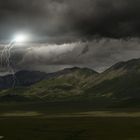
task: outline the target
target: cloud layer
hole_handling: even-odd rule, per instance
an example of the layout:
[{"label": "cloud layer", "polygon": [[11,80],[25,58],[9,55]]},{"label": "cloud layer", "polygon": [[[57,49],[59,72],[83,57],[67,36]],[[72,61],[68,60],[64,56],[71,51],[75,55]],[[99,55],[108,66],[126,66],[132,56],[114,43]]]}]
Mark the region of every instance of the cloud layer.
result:
[{"label": "cloud layer", "polygon": [[[71,0],[10,0],[0,0],[0,42],[10,39],[15,32],[29,32],[32,36],[34,44],[27,44],[19,46],[17,44],[12,51],[12,55],[11,59],[13,67],[17,70],[23,69],[40,70],[48,72],[52,72],[58,70],[68,67],[76,66],[87,67],[100,71],[104,70],[111,65],[119,61],[126,60],[133,58],[138,58],[140,55],[139,41],[140,33],[140,0]],[[7,70],[1,66],[1,72],[5,72]],[[1,43],[0,47],[1,51],[4,45]]]},{"label": "cloud layer", "polygon": [[[88,67],[92,69],[96,70],[100,72],[103,71],[115,63],[122,61],[128,60],[134,58],[139,58],[140,54],[140,49],[139,45],[140,43],[140,39],[136,38],[128,39],[130,40],[119,39],[115,39],[103,38],[103,39],[84,42],[65,43],[63,44],[27,44],[23,46],[24,45],[16,45],[12,50],[11,61],[12,65],[15,69],[16,70],[28,69],[29,70],[38,70],[48,72],[53,72],[64,68],[76,66],[81,67]],[[4,72],[7,70],[3,68],[0,72]],[[3,47],[2,46],[1,44],[1,50]]]},{"label": "cloud layer", "polygon": [[41,0],[13,0],[15,1],[7,0],[0,0],[0,7],[0,37],[3,38],[8,36],[19,30],[23,30],[32,32],[39,39],[43,39],[52,42],[61,42],[74,41],[83,39],[91,39],[94,37],[109,37],[113,38],[138,37],[140,36],[140,0],[116,0],[99,0]]}]

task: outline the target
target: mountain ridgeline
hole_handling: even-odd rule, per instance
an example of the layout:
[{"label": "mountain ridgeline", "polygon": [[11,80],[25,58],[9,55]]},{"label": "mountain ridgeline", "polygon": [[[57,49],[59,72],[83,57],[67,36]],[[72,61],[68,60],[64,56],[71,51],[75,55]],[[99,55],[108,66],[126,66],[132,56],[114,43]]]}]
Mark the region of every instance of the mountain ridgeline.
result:
[{"label": "mountain ridgeline", "polygon": [[119,62],[100,74],[93,70],[86,68],[79,68],[77,67],[64,69],[64,70],[49,74],[41,72],[33,71],[20,71],[15,74],[16,80],[14,89],[12,87],[12,81],[13,76],[11,75],[0,77],[0,101],[43,101],[47,102],[64,101],[94,101],[103,101],[107,100],[115,102],[128,102],[135,101],[140,99],[140,59],[135,59],[125,62]]},{"label": "mountain ridgeline", "polygon": [[85,68],[79,69],[81,68],[73,67],[75,68],[66,69],[54,73],[50,73],[48,74],[44,72],[34,71],[28,71],[26,70],[20,71],[16,73],[14,74],[16,75],[9,74],[11,75],[1,76],[0,79],[0,89],[6,89],[16,87],[24,87],[32,85],[40,81],[44,80],[48,80],[52,78],[58,77],[62,75],[66,75],[76,72],[76,71],[79,72],[79,77],[81,73],[81,75],[83,75],[87,76],[95,73],[97,73],[92,70]]}]

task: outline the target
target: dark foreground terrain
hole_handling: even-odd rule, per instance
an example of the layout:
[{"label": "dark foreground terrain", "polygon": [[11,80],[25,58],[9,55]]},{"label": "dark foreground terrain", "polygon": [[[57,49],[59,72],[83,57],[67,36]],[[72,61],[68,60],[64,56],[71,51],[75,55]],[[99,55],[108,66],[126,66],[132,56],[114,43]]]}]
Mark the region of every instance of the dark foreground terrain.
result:
[{"label": "dark foreground terrain", "polygon": [[82,105],[78,105],[74,108],[72,104],[70,106],[66,105],[60,105],[54,104],[50,105],[46,104],[38,105],[32,105],[34,104],[28,105],[21,104],[19,105],[10,103],[12,104],[5,105],[7,104],[0,105],[0,139],[7,140],[140,140],[140,113],[139,109],[99,109],[95,109],[91,106],[85,106],[84,109]]},{"label": "dark foreground terrain", "polygon": [[66,117],[54,118],[50,118],[30,117],[9,117],[5,118],[1,118],[0,121],[0,134],[6,137],[3,139],[10,140],[139,140],[140,138],[140,118],[117,117],[103,117],[99,118],[95,117],[70,117],[64,118]]}]

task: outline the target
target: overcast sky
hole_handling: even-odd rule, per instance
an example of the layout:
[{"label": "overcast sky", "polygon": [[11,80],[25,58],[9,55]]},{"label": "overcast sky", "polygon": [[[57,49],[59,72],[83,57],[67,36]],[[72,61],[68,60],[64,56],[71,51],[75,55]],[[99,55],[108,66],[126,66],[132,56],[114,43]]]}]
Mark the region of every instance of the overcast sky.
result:
[{"label": "overcast sky", "polygon": [[[94,69],[98,71],[102,71],[117,62],[134,58],[139,58],[140,54],[140,38],[140,1],[138,0],[69,0],[0,0],[0,46],[1,52],[4,47],[12,38],[16,33],[21,32],[26,33],[30,35],[30,43],[22,44],[16,44],[12,51],[11,62],[15,69],[19,70],[23,69],[38,70],[49,72],[57,71],[66,67],[78,66],[83,67],[88,67]],[[0,72],[5,74],[6,69],[1,66]]]}]

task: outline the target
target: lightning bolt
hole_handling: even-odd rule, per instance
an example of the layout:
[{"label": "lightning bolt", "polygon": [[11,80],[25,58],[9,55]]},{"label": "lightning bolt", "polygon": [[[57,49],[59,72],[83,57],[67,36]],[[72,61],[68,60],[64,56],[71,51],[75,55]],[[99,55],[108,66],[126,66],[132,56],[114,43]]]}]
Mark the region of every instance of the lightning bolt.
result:
[{"label": "lightning bolt", "polygon": [[11,51],[14,46],[14,41],[11,41],[8,45],[4,46],[4,47],[1,53],[1,65],[2,67],[6,67],[12,75],[13,77],[13,83],[12,87],[14,88],[15,87],[16,79],[14,68],[12,67],[10,59],[11,59]]}]

